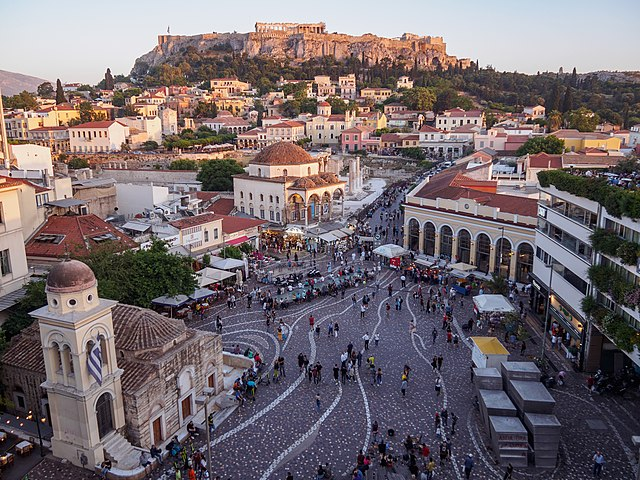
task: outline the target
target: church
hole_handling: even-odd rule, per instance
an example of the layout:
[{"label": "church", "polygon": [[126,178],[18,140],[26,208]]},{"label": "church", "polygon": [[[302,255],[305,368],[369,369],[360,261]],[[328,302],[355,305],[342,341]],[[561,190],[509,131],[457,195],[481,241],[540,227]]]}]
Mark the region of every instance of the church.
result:
[{"label": "church", "polygon": [[96,278],[88,265],[76,260],[66,260],[53,267],[48,276],[46,284],[47,305],[31,313],[35,320],[33,324],[12,340],[2,357],[2,381],[15,405],[15,413],[21,414],[33,409],[38,410],[45,416],[53,429],[52,448],[54,456],[66,459],[79,466],[100,464],[104,458],[111,458],[115,466],[124,470],[136,467],[138,458],[132,445],[147,449],[152,445],[158,445],[169,439],[203,407],[196,404],[196,399],[207,387],[217,394],[224,389],[222,341],[220,336],[211,332],[187,328],[182,320],[170,319],[150,310],[99,298]]}]

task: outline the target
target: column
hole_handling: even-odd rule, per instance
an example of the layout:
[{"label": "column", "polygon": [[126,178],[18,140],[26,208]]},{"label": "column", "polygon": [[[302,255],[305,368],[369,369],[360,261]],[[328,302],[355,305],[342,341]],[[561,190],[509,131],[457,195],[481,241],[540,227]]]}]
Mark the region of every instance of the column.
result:
[{"label": "column", "polygon": [[476,265],[476,253],[477,255],[476,242],[473,240],[471,240],[470,245],[470,264],[472,265]]},{"label": "column", "polygon": [[493,243],[490,246],[490,251],[489,256],[490,254],[489,265],[489,274],[492,274],[495,270],[496,264],[495,253],[496,247]]},{"label": "column", "polygon": [[517,266],[517,257],[516,252],[512,250],[511,253],[510,257],[509,270],[509,278],[515,281],[517,274],[516,270]]},{"label": "column", "polygon": [[[424,230],[425,229],[421,228],[419,230],[419,240],[418,253],[424,253]],[[405,232],[407,232],[407,227],[405,227]]]},{"label": "column", "polygon": [[436,259],[438,259],[440,255],[440,235],[439,231],[436,231],[434,237],[435,244],[434,249],[434,255]]},{"label": "column", "polygon": [[452,235],[452,245],[451,262],[455,262],[456,256],[457,258],[458,248],[458,236],[454,235],[453,237]]}]

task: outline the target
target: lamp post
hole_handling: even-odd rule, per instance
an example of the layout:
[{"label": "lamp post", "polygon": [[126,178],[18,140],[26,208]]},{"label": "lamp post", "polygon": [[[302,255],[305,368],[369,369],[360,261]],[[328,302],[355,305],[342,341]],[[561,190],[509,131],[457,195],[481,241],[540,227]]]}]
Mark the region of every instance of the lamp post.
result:
[{"label": "lamp post", "polygon": [[207,456],[207,468],[208,476],[210,480],[212,479],[211,460],[211,444],[210,431],[208,407],[208,401],[211,396],[215,393],[214,389],[210,387],[205,387],[203,390],[203,396],[197,398],[195,403],[204,405],[205,423],[206,428]]},{"label": "lamp post", "polygon": [[550,268],[548,289],[547,298],[545,309],[545,324],[543,332],[543,336],[541,344],[541,348],[540,359],[542,360],[544,358],[546,335],[547,335],[549,316],[549,309],[552,291],[552,287],[553,269],[554,263],[552,258],[549,263],[545,265]]}]

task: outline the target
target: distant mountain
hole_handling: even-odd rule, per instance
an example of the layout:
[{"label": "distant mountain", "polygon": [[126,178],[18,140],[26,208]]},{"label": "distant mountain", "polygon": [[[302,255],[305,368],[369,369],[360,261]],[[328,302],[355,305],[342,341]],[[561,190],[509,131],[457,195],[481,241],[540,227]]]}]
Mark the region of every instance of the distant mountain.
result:
[{"label": "distant mountain", "polygon": [[3,95],[8,96],[17,94],[25,90],[32,92],[36,92],[38,86],[48,80],[36,77],[8,71],[0,70],[0,86]]}]

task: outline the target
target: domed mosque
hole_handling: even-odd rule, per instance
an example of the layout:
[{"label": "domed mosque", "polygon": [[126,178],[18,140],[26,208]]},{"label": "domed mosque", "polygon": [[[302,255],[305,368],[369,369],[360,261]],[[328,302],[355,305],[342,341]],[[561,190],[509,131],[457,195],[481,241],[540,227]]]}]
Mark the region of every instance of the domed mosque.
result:
[{"label": "domed mosque", "polygon": [[343,212],[343,201],[346,182],[341,181],[336,174],[328,171],[329,154],[325,152],[313,156],[296,144],[288,142],[279,142],[266,147],[249,162],[248,172],[234,177],[234,203],[238,211],[280,225],[297,225],[303,227],[341,218]]},{"label": "domed mosque", "polygon": [[2,380],[9,396],[16,399],[16,414],[25,413],[34,408],[40,410],[53,429],[52,448],[54,456],[66,459],[79,466],[100,464],[108,456],[116,468],[127,470],[138,466],[139,454],[132,445],[148,449],[169,439],[197,413],[196,399],[207,387],[218,393],[224,390],[222,342],[220,336],[211,332],[187,328],[182,320],[167,318],[151,310],[99,298],[94,273],[86,264],[76,260],[66,260],[54,266],[48,275],[46,285],[47,305],[31,313],[36,320],[19,335],[14,337],[2,357]]}]

